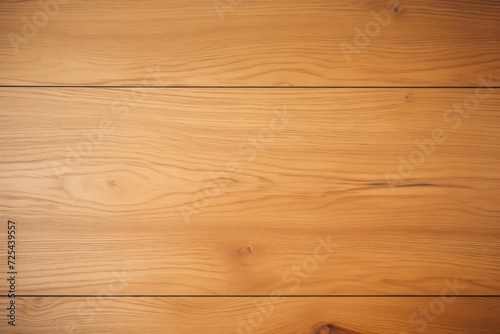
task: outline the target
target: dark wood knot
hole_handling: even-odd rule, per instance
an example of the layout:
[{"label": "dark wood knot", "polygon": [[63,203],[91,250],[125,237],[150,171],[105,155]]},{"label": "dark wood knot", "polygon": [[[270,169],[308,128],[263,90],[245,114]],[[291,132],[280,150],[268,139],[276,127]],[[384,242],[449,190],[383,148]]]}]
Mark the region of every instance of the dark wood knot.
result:
[{"label": "dark wood knot", "polygon": [[313,334],[361,334],[354,331],[349,330],[332,324],[327,323],[323,323],[318,325],[313,328],[312,333]]},{"label": "dark wood knot", "polygon": [[253,248],[250,246],[243,246],[235,251],[235,255],[236,255],[239,257],[243,257],[248,256],[253,254]]},{"label": "dark wood knot", "polygon": [[315,334],[335,334],[335,328],[333,325],[329,324],[325,324],[320,327]]},{"label": "dark wood knot", "polygon": [[400,1],[398,0],[391,0],[388,5],[388,8],[389,12],[396,15],[401,13],[403,9],[403,8]]}]

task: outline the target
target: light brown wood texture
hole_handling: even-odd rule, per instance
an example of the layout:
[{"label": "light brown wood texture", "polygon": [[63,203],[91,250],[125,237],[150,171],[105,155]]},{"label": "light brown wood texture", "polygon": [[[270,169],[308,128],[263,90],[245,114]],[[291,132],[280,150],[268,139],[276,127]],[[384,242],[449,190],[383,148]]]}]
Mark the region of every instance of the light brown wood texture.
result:
[{"label": "light brown wood texture", "polygon": [[[279,287],[288,295],[329,294],[442,294],[446,280],[458,280],[467,287],[460,294],[498,294],[500,290],[499,202],[500,174],[499,89],[478,91],[483,95],[477,108],[457,123],[460,108],[448,115],[449,109],[475,96],[471,89],[150,89],[124,114],[123,101],[138,90],[122,89],[28,89],[0,89],[1,124],[0,141],[0,214],[18,223],[20,279],[17,286],[22,295],[98,294],[117,274],[127,276],[128,284],[115,294],[173,295],[266,294]],[[435,129],[442,129],[447,138],[407,177],[391,184],[383,175],[398,172],[399,156],[407,158],[418,149],[415,140],[430,140]],[[53,168],[54,161],[64,161],[69,150],[77,150],[83,157],[67,165],[63,175]],[[328,257],[325,248],[318,249],[318,239],[329,237],[334,244]],[[100,137],[94,133],[105,121],[112,126]],[[239,171],[228,170],[228,162],[239,163]],[[248,138],[260,137],[252,150]],[[323,260],[313,260],[317,250]],[[283,112],[280,120],[276,119],[276,110]]]},{"label": "light brown wood texture", "polygon": [[[144,67],[159,66],[168,76],[163,85],[240,86],[262,85],[267,86],[443,86],[466,86],[475,84],[479,75],[488,76],[500,68],[499,46],[500,42],[500,3],[495,0],[436,1],[432,0],[309,0],[235,0],[150,0],[94,1],[74,0],[43,10],[38,1],[1,1],[0,10],[0,85],[143,85]],[[371,11],[387,14],[391,19],[383,18],[379,23]]]},{"label": "light brown wood texture", "polygon": [[[222,334],[500,333],[500,312],[500,0],[432,0],[100,0],[0,0],[0,333],[49,334],[119,333]],[[8,325],[10,276],[7,264],[7,219],[16,221],[16,327]]]},{"label": "light brown wood texture", "polygon": [[[91,298],[21,298],[19,307],[21,311],[20,325],[8,333],[39,333],[40,328],[46,329],[48,333],[167,333],[183,334],[201,333],[308,334],[355,334],[364,333],[404,334],[421,332],[454,334],[459,333],[497,333],[500,326],[500,319],[497,315],[500,309],[499,299],[487,298],[458,298],[445,302],[437,298],[284,298],[273,301],[269,298],[123,298],[97,299]],[[334,326],[336,330],[332,332],[325,331],[325,325]]]}]

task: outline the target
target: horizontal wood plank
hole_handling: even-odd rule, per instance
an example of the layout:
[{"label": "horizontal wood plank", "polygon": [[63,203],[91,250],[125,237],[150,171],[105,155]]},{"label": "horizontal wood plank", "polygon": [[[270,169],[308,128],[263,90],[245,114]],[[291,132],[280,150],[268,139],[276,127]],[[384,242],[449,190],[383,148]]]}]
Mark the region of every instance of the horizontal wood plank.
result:
[{"label": "horizontal wood plank", "polygon": [[[116,276],[124,275],[131,280],[119,294],[264,294],[281,285],[285,294],[441,294],[445,280],[458,278],[467,287],[462,294],[495,294],[500,292],[499,218],[500,172],[499,90],[479,89],[480,99],[470,89],[296,89],[253,90],[199,89],[4,89],[0,90],[0,219],[13,219],[18,225],[18,265],[23,274],[17,285],[21,294],[96,294]],[[477,100],[477,108],[452,107]],[[399,157],[409,161],[425,160],[420,163],[401,163]],[[6,229],[0,229],[1,240],[5,240]],[[5,252],[6,243],[1,241],[0,251]]]},{"label": "horizontal wood plank", "polygon": [[[479,76],[497,75],[492,85],[499,85],[500,51],[500,2],[493,0],[436,1],[432,0],[310,0],[245,1],[241,0],[141,0],[105,1],[75,0],[32,0],[28,1],[1,1],[0,9],[0,85],[117,85],[248,86],[443,86],[465,86],[474,84]],[[163,81],[146,80],[147,68],[159,68],[165,75]]]},{"label": "horizontal wood plank", "polygon": [[[81,298],[20,298],[18,302],[18,316],[16,327],[8,327],[7,333],[121,333],[172,333],[179,334],[202,333],[225,334],[247,333],[262,334],[266,333],[323,334],[405,334],[417,332],[448,334],[498,333],[500,326],[500,300],[496,298],[467,298],[453,297],[449,299],[433,298],[287,298],[280,297],[244,298],[105,298],[85,297]],[[1,331],[7,327],[3,320],[0,324]],[[5,300],[0,300],[3,309]]]}]

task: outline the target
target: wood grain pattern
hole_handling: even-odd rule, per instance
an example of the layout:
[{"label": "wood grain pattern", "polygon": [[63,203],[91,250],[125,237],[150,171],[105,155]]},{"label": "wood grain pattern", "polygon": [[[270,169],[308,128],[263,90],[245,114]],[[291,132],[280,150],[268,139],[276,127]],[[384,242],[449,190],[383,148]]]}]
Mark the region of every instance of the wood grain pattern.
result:
[{"label": "wood grain pattern", "polygon": [[[0,9],[0,85],[143,85],[144,67],[159,66],[168,76],[163,85],[236,86],[240,85],[293,86],[301,85],[356,86],[462,86],[475,84],[479,75],[488,76],[500,68],[499,48],[500,44],[500,3],[495,0],[436,1],[432,0],[335,0],[279,0],[275,1],[255,0],[172,0],[168,1],[148,0],[99,1],[57,0],[63,4],[42,9],[38,0],[25,1],[1,1]],[[45,3],[55,0],[41,0]]]},{"label": "wood grain pattern", "polygon": [[[401,334],[418,332],[452,334],[459,333],[469,334],[478,333],[478,326],[481,333],[497,333],[500,326],[500,300],[491,298],[458,298],[444,302],[439,298],[284,298],[271,300],[267,298],[112,298],[97,300],[93,298],[21,298],[19,307],[22,311],[19,325],[8,333],[65,333],[173,333],[177,334],[206,333],[222,334],[245,333],[262,334],[266,333],[285,334],[343,334]],[[320,331],[321,327],[327,325],[335,326],[334,332]],[[1,330],[4,324],[0,323]]]},{"label": "wood grain pattern", "polygon": [[[20,294],[97,294],[117,275],[126,275],[129,282],[119,294],[266,294],[278,286],[287,294],[442,294],[445,280],[457,279],[467,287],[461,294],[497,294],[500,289],[499,205],[500,173],[499,89],[489,92],[470,115],[452,105],[468,101],[473,89],[272,89],[233,90],[219,89],[150,89],[133,105],[127,98],[137,90],[123,89],[5,89],[0,90],[1,125],[0,140],[0,214],[18,222],[20,265],[23,275],[19,283]],[[414,140],[431,140],[434,129],[442,129],[447,137],[410,175],[390,186],[384,174],[398,172],[399,155],[409,160],[418,147]],[[329,257],[316,240],[330,236],[335,245]],[[72,150],[82,155],[64,162]],[[228,169],[228,162],[238,163],[239,170]],[[319,250],[322,260],[311,260]],[[63,162],[54,170],[53,161]],[[106,125],[100,136],[95,131]]]}]

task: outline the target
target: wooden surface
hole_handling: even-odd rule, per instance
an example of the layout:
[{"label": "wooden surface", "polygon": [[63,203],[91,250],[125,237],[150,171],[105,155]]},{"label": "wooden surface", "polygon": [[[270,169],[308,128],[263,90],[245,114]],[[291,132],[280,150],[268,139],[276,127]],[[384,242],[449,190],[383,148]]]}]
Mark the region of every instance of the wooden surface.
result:
[{"label": "wooden surface", "polygon": [[[437,1],[431,0],[310,0],[280,0],[276,1],[256,0],[142,0],[103,1],[73,0],[47,10],[46,20],[37,0],[27,1],[1,1],[0,6],[0,84],[21,85],[143,85],[143,67],[158,65],[168,75],[164,85],[241,86],[255,85],[274,86],[395,86],[462,86],[475,85],[479,75],[486,76],[500,68],[498,49],[500,38],[500,8],[496,0]],[[384,15],[378,20],[372,15],[372,11]]]},{"label": "wooden surface", "polygon": [[492,311],[500,308],[499,299],[487,298],[460,298],[445,300],[434,298],[278,298],[263,297],[259,298],[116,298],[98,300],[94,298],[22,298],[20,302],[23,316],[20,324],[12,333],[28,333],[34,328],[47,328],[49,333],[225,333],[253,333],[257,334],[278,333],[319,334],[328,333],[323,326],[327,325],[334,326],[336,334],[382,333],[392,334],[425,333],[468,334],[478,333],[477,329],[481,328],[480,333],[497,333],[500,326],[500,318]]},{"label": "wooden surface", "polygon": [[[442,117],[450,106],[469,97],[468,89],[390,90],[386,89],[300,90],[179,90],[151,89],[141,103],[124,117],[113,117],[109,106],[127,90],[91,89],[10,89],[3,89],[1,102],[3,131],[1,136],[2,212],[19,223],[21,264],[24,275],[18,286],[26,294],[91,294],[103,286],[115,271],[124,271],[133,279],[122,294],[266,294],[289,269],[314,255],[318,238],[331,237],[333,253],[319,265],[311,279],[294,284],[295,275],[285,278],[292,294],[440,294],[444,280],[459,277],[469,285],[464,294],[494,294],[500,292],[499,202],[500,190],[500,134],[498,130],[500,89],[489,97],[456,129]],[[436,128],[442,128],[447,137],[408,178],[392,182],[384,174],[398,172],[400,155],[407,159],[417,147],[414,140],[429,140]],[[108,118],[115,126],[101,137],[94,136],[91,153],[82,143],[91,143],[86,134]],[[270,140],[261,141],[258,135],[274,121],[276,110],[284,114]],[[66,164],[67,147],[83,154],[79,163]],[[239,172],[227,168],[228,162],[239,163]],[[257,137],[256,146],[248,145],[248,138]]]},{"label": "wooden surface", "polygon": [[[44,334],[113,333],[225,334],[498,333],[500,308],[500,122],[500,2],[495,0],[432,1],[428,0],[291,1],[237,0],[101,0],[1,1],[0,7],[0,333]],[[9,289],[7,220],[16,221],[16,327],[8,325]]]}]

